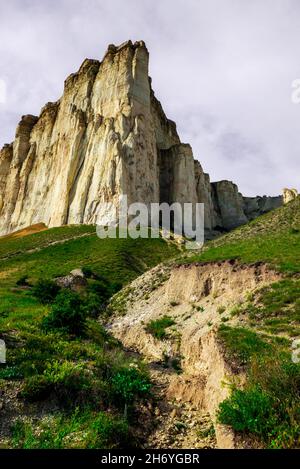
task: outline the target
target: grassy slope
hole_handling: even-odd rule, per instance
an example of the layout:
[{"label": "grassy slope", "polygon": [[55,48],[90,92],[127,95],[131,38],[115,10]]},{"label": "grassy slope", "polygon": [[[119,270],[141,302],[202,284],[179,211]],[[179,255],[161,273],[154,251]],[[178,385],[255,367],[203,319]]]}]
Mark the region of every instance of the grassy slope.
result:
[{"label": "grassy slope", "polygon": [[[203,253],[194,255],[182,262],[199,262],[216,261],[235,258],[245,263],[266,261],[285,275],[284,280],[258,292],[243,305],[236,308],[235,314],[248,318],[248,326],[241,329],[223,325],[219,333],[220,339],[237,367],[245,370],[248,378],[245,390],[241,395],[233,391],[232,398],[225,402],[221,414],[222,421],[231,425],[237,430],[253,435],[264,445],[275,447],[300,447],[299,398],[298,386],[299,368],[291,364],[290,338],[300,336],[300,210],[300,198],[287,206],[276,210],[208,244]],[[56,228],[18,239],[8,238],[0,240],[0,330],[12,335],[14,340],[25,343],[24,349],[30,366],[30,359],[37,366],[46,359],[52,363],[58,360],[71,360],[76,350],[78,357],[85,355],[85,361],[91,365],[100,358],[97,353],[103,354],[101,334],[92,323],[89,337],[71,342],[60,336],[58,348],[46,356],[42,352],[39,359],[32,355],[32,343],[43,344],[45,339],[39,328],[40,321],[49,308],[39,304],[29,290],[15,289],[15,282],[25,274],[31,283],[42,277],[50,278],[68,273],[73,268],[85,266],[113,281],[120,281],[125,284],[153,265],[178,253],[175,247],[160,240],[99,240],[90,226]],[[76,416],[66,418],[64,413],[57,413],[48,439],[45,444],[35,437],[35,427],[17,429],[13,443],[19,447],[50,446],[63,447],[65,443],[61,434],[74,432],[74,426],[80,430],[88,428],[90,434],[97,423],[89,408],[81,422]],[[14,348],[11,352],[12,370],[18,372],[18,354]],[[74,446],[85,447],[92,445],[88,441],[80,441]],[[111,361],[111,351],[105,359],[113,369],[117,365]],[[113,443],[100,440],[93,443],[94,447]],[[37,351],[43,347],[38,344]]]},{"label": "grassy slope", "polygon": [[[0,239],[0,336],[7,341],[7,367],[0,367],[0,386],[8,397],[26,387],[29,400],[21,399],[23,409],[20,416],[32,413],[37,420],[31,418],[26,422],[19,422],[14,426],[12,439],[0,432],[0,446],[31,448],[36,447],[110,447],[126,445],[127,426],[118,407],[119,398],[117,394],[110,401],[111,376],[130,372],[131,357],[127,358],[117,344],[104,334],[98,323],[91,318],[88,322],[88,327],[84,337],[73,338],[61,333],[44,333],[41,329],[41,320],[49,312],[50,306],[41,304],[33,295],[30,288],[17,287],[16,282],[25,276],[30,284],[34,284],[39,278],[51,278],[68,274],[73,268],[88,267],[111,282],[119,282],[124,285],[152,266],[179,254],[177,247],[160,239],[114,240],[109,239],[101,240],[96,236],[94,226],[68,226],[51,229],[19,238],[7,237]],[[83,383],[77,391],[83,392],[81,388],[88,387],[88,395],[94,395],[97,403],[84,404],[82,400],[74,401],[81,412],[71,407],[67,409],[59,402],[59,408],[54,413],[50,410],[44,419],[39,419],[39,403],[32,409],[30,395],[36,394],[41,386],[40,382],[47,377],[47,386],[64,393],[64,400],[69,391],[73,395],[74,391],[68,389],[66,383],[70,381],[73,385],[74,377]],[[105,413],[107,407],[113,410],[113,415]],[[83,374],[86,370],[90,371],[87,377]],[[36,376],[39,382],[32,381]]]},{"label": "grassy slope", "polygon": [[74,268],[82,266],[89,266],[96,272],[112,280],[118,281],[124,284],[133,279],[147,269],[166,259],[175,256],[178,252],[177,247],[160,239],[106,239],[102,240],[97,237],[94,226],[69,226],[51,229],[19,239],[0,238],[0,269],[3,278],[3,272],[9,272],[9,279],[15,279],[19,276],[26,275],[34,280],[39,277],[51,277],[64,275]]},{"label": "grassy slope", "polygon": [[236,307],[233,314],[244,319],[243,327],[221,326],[219,330],[219,337],[226,354],[234,369],[246,371],[247,381],[243,390],[233,385],[232,396],[221,404],[219,417],[221,422],[230,425],[237,431],[254,439],[254,445],[275,448],[300,448],[300,364],[291,362],[292,340],[300,336],[300,197],[286,206],[269,213],[238,229],[209,243],[201,254],[190,257],[187,262],[197,262],[220,261],[230,259],[237,259],[246,264],[258,262],[265,262],[283,274],[283,280],[258,290],[243,304]]},{"label": "grassy slope", "polygon": [[291,273],[300,273],[300,197],[298,199],[284,207],[275,210],[265,215],[260,217],[246,225],[239,228],[209,243],[203,254],[191,257],[189,262],[198,261],[210,261],[230,259],[239,259],[245,263],[251,263],[259,261],[263,261],[269,263],[282,272]]}]

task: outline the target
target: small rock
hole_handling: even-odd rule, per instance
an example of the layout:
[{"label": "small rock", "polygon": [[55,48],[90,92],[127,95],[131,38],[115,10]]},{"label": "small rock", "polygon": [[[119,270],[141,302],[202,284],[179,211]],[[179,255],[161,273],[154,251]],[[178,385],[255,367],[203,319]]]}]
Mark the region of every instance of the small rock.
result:
[{"label": "small rock", "polygon": [[80,277],[84,278],[85,276],[82,270],[78,268],[79,269],[75,269],[70,272],[70,274],[76,277]]}]

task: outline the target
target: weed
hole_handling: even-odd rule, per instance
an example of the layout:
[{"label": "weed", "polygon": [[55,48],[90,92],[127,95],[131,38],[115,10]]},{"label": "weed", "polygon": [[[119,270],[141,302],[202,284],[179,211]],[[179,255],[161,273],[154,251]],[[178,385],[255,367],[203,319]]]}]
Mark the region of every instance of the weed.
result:
[{"label": "weed", "polygon": [[150,321],[146,327],[146,331],[151,334],[156,338],[160,340],[161,340],[167,337],[167,334],[166,329],[175,324],[175,322],[171,317],[164,315],[162,318],[155,320]]}]

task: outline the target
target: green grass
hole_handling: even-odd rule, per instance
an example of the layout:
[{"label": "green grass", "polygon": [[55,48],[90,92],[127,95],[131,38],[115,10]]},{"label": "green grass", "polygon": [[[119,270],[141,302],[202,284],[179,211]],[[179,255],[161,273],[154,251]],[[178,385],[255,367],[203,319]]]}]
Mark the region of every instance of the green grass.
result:
[{"label": "green grass", "polygon": [[[13,389],[16,384],[20,389],[19,398],[27,405],[43,406],[44,400],[56,399],[56,410],[41,418],[20,419],[13,427],[9,446],[19,448],[121,448],[131,443],[136,444],[134,412],[135,407],[150,391],[149,377],[142,362],[134,360],[123,351],[118,343],[110,337],[93,317],[86,317],[80,335],[57,327],[57,320],[48,331],[42,329],[43,319],[51,314],[53,306],[39,301],[30,285],[35,285],[39,279],[49,279],[68,274],[73,268],[83,268],[90,273],[89,288],[104,278],[108,283],[125,285],[148,269],[179,254],[177,246],[160,239],[132,239],[99,240],[93,226],[72,226],[52,229],[20,238],[0,238],[0,337],[6,340],[8,365],[0,370],[0,380]],[[221,404],[219,418],[221,422],[230,425],[237,431],[252,435],[265,447],[280,448],[300,447],[299,396],[300,381],[299,365],[291,362],[290,341],[279,335],[300,336],[300,245],[300,199],[299,199],[207,244],[203,252],[191,255],[180,262],[205,262],[236,259],[244,263],[266,262],[285,274],[285,278],[250,295],[246,303],[228,312],[238,318],[242,314],[248,321],[247,327],[231,327],[222,323],[218,338],[222,342],[226,358],[238,372],[242,369],[247,377],[244,389],[233,387],[231,396]],[[168,337],[168,328],[175,324],[172,318],[165,316],[146,325],[146,330],[160,340]],[[124,303],[131,286],[127,286],[120,301]],[[219,308],[220,315],[226,312]]]},{"label": "green grass", "polygon": [[130,435],[128,423],[124,418],[102,412],[94,412],[90,410],[81,411],[77,409],[69,415],[44,417],[37,425],[33,425],[32,423],[20,420],[13,425],[12,432],[12,445],[14,448],[29,449],[62,449],[66,448],[85,449],[106,449],[135,447],[135,442],[128,437]]},{"label": "green grass", "polygon": [[[31,282],[40,278],[51,278],[68,274],[72,269],[81,267],[90,268],[97,274],[101,275],[111,281],[121,282],[123,285],[135,278],[146,270],[169,258],[174,257],[180,253],[175,244],[169,243],[162,239],[99,239],[96,234],[94,226],[69,227],[55,228],[17,239],[0,238],[0,273],[7,272],[10,283],[26,276]],[[7,283],[2,274],[1,283]],[[50,244],[54,242],[59,244]]]},{"label": "green grass", "polygon": [[269,332],[276,333],[284,333],[295,338],[300,335],[300,281],[296,278],[287,278],[261,289],[255,296],[254,301],[248,304],[246,308],[250,319],[253,323]]},{"label": "green grass", "polygon": [[218,418],[221,423],[232,426],[235,431],[250,435],[260,442],[262,446],[272,448],[300,448],[300,364],[291,362],[291,353],[288,340],[256,333],[247,329],[227,326],[221,326],[219,330],[219,339],[224,343],[226,360],[234,366],[244,366],[247,376],[246,384],[241,389],[234,383],[230,397],[220,404]]},{"label": "green grass", "polygon": [[300,197],[286,206],[280,208],[268,213],[222,237],[208,243],[203,253],[192,256],[187,260],[181,262],[206,262],[219,261],[231,259],[237,259],[246,264],[258,262],[266,262],[283,272],[292,274],[300,272]]},{"label": "green grass", "polygon": [[155,320],[150,321],[145,328],[147,332],[151,334],[156,338],[160,340],[161,340],[167,337],[167,333],[166,329],[171,326],[175,324],[175,322],[171,317],[164,315],[162,318]]},{"label": "green grass", "polygon": [[249,363],[253,355],[263,353],[271,350],[271,345],[264,340],[255,332],[245,328],[237,327],[234,328],[226,325],[221,325],[218,331],[218,337],[225,347],[225,352],[227,360],[231,362],[236,361],[240,365],[244,365]]},{"label": "green grass", "polygon": [[[168,243],[161,239],[98,239],[93,226],[73,226],[52,229],[19,238],[0,238],[0,337],[5,340],[7,347],[7,365],[0,368],[0,382],[8,393],[18,387],[18,395],[26,412],[13,427],[8,447],[27,448],[111,448],[135,445],[136,436],[135,406],[150,393],[150,383],[147,372],[141,361],[134,359],[121,349],[121,345],[109,335],[91,314],[93,307],[97,308],[100,296],[106,303],[117,285],[125,285],[145,271],[163,261],[177,256],[179,251],[175,244]],[[53,289],[51,281],[57,276],[67,275],[74,268],[84,268],[88,275],[88,287],[77,302],[82,310],[82,327],[73,328],[77,316],[67,314],[76,304]],[[41,420],[37,416],[43,408],[45,401],[56,403]],[[30,414],[29,409],[34,404],[35,411]],[[32,416],[24,418],[27,412]],[[49,281],[39,282],[41,278]]]},{"label": "green grass", "polygon": [[[88,318],[84,336],[76,337],[57,331],[45,333],[40,326],[40,322],[35,319],[34,323],[27,324],[27,328],[5,332],[4,337],[7,344],[7,365],[0,370],[0,379],[13,389],[15,384],[19,387],[18,398],[27,409],[34,402],[37,413],[43,409],[45,401],[54,402],[54,410],[49,409],[48,413],[42,421],[34,417],[28,420],[21,414],[17,427],[12,429],[9,447],[32,448],[43,447],[68,447],[69,441],[61,439],[76,426],[83,432],[78,441],[78,446],[73,442],[74,447],[124,447],[129,439],[135,439],[133,414],[131,409],[135,408],[136,403],[149,395],[150,383],[147,371],[142,363],[123,352],[118,342],[110,336],[97,321]],[[96,422],[101,414],[107,420],[112,432],[107,435],[94,434]],[[126,417],[124,420],[124,405],[126,405]],[[87,417],[82,421],[82,414]]]}]

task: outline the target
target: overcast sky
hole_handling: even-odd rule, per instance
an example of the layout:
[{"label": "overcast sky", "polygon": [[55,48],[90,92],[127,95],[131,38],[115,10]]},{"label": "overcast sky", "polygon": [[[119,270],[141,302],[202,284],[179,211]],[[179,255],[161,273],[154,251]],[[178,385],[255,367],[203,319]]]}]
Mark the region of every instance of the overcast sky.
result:
[{"label": "overcast sky", "polygon": [[234,180],[245,195],[278,195],[283,187],[300,187],[300,106],[291,102],[292,82],[300,76],[300,0],[4,0],[0,0],[0,92],[3,79],[7,86],[5,103],[0,103],[0,145],[13,140],[17,122],[22,114],[38,114],[45,102],[58,100],[62,92],[64,79],[79,68],[85,57],[101,59],[109,43],[119,44],[128,39],[145,41],[150,52],[150,74],[153,80],[153,87],[169,118],[176,121],[181,140],[192,145],[194,154],[213,181],[223,179]]}]

